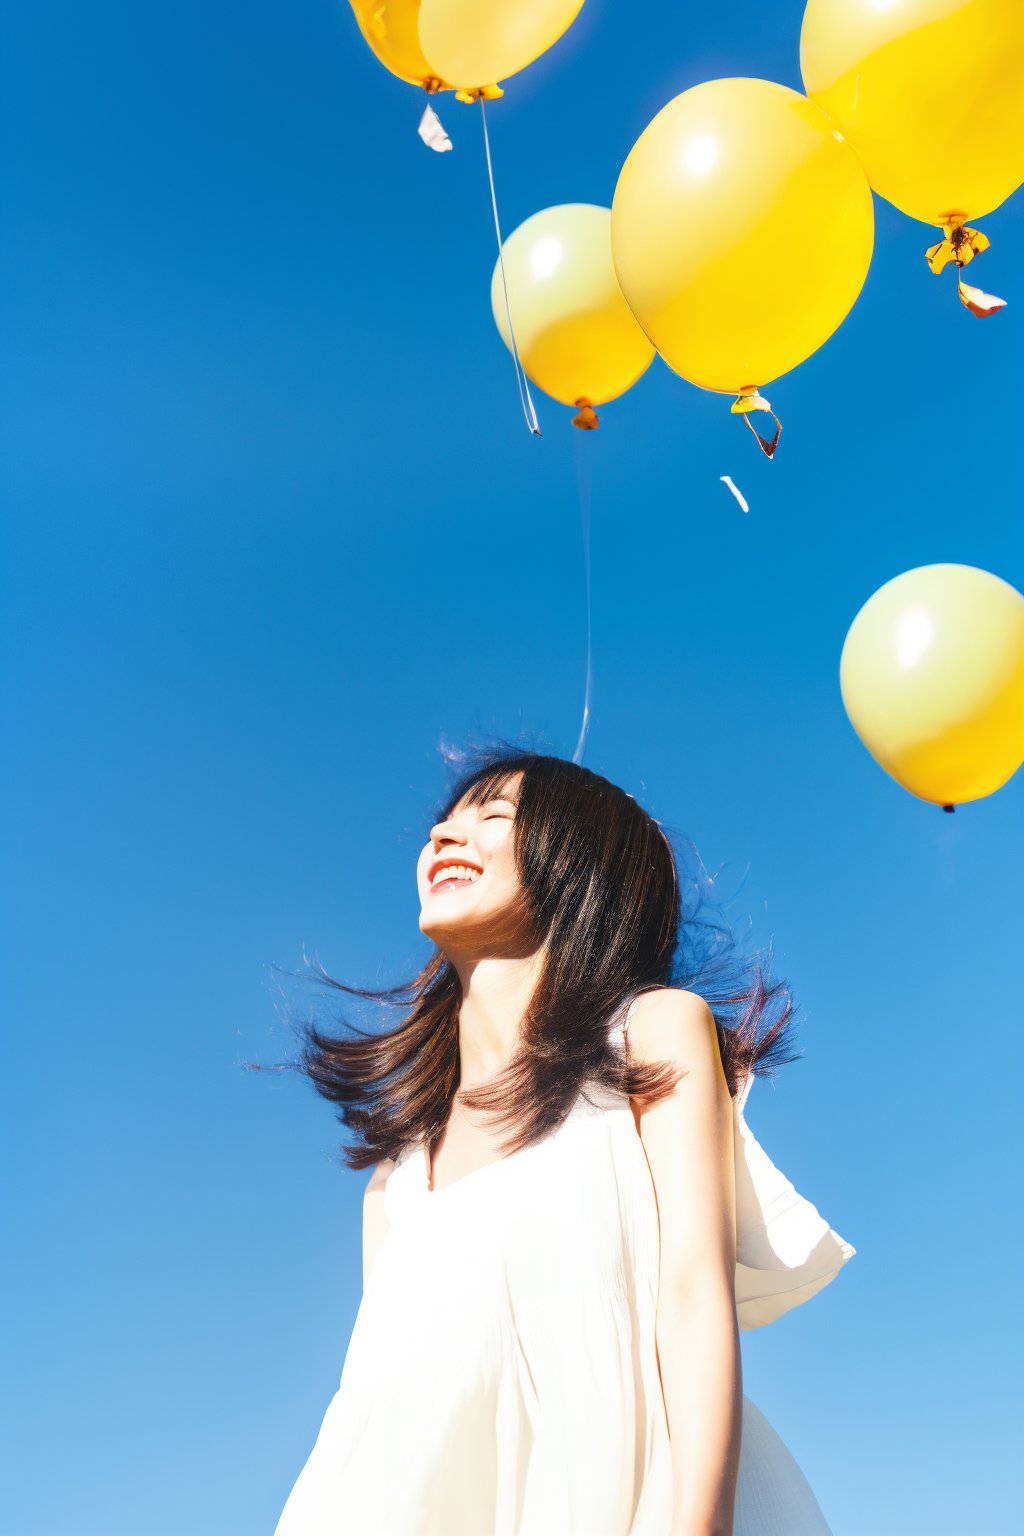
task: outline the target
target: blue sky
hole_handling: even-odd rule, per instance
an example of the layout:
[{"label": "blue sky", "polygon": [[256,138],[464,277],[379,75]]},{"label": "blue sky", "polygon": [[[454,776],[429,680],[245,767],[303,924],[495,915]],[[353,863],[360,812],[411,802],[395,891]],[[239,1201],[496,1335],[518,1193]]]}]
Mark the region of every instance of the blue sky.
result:
[{"label": "blue sky", "polygon": [[[974,321],[922,251],[936,236],[877,202],[875,261],[858,304],[831,343],[769,392],[786,430],[769,464],[721,398],[696,392],[658,362],[593,435],[574,434],[569,412],[538,396],[544,437],[529,440],[506,353],[490,318],[493,247],[478,118],[447,99],[441,109],[456,151],[432,156],[416,138],[422,98],[385,74],[363,45],[343,0],[10,0],[0,82],[3,139],[2,368],[9,1380],[3,1526],[18,1536],[256,1536],[271,1531],[336,1385],[360,1294],[359,1212],[366,1175],[345,1171],[330,1110],[299,1079],[246,1074],[244,1059],[281,1060],[290,1043],[275,967],[301,972],[304,948],[334,975],[370,984],[411,975],[428,953],[416,920],[415,860],[444,780],[439,741],[525,731],[540,748],[570,756],[577,738],[586,663],[575,452],[593,459],[594,711],[585,761],[688,834],[758,942],[773,937],[802,1007],[804,1056],[774,1086],[757,1085],[748,1122],[775,1161],[859,1251],[831,1287],[775,1325],[744,1336],[745,1389],[785,1437],[810,1479],[837,1536],[1010,1536],[1019,1492],[1008,1474],[1021,1370],[1008,1296],[1022,1255],[1012,1212],[1020,1155],[1015,1053],[1021,1021],[1018,934],[1023,782],[947,817],[907,796],[872,763],[844,718],[838,687],[839,651],[859,606],[900,571],[951,559],[987,568],[1024,587],[1019,452],[1014,443],[1024,294],[1021,196],[982,221],[992,244],[971,279],[1010,300],[1002,314]],[[489,117],[505,228],[556,201],[610,202],[618,170],[638,133],[673,95],[704,78],[760,74],[799,87],[797,3],[764,8],[588,3],[564,41],[512,83]],[[315,1003],[312,987],[283,978],[293,1006]],[[745,516],[719,479],[728,473],[749,499]]]}]

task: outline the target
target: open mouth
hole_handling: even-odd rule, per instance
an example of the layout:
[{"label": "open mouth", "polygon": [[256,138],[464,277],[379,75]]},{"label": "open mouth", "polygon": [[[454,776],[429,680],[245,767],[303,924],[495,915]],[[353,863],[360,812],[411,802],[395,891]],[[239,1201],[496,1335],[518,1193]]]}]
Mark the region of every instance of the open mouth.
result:
[{"label": "open mouth", "polygon": [[448,865],[439,870],[431,882],[430,889],[431,893],[443,890],[468,889],[480,878],[480,871],[472,867],[459,865]]}]

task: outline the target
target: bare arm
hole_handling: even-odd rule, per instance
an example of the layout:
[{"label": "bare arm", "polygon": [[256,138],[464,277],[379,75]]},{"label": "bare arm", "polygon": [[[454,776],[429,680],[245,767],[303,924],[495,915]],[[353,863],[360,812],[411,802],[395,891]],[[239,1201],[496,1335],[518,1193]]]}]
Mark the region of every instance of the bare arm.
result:
[{"label": "bare arm", "polygon": [[362,1245],[363,1269],[363,1287],[364,1293],[372,1267],[389,1229],[389,1224],[384,1205],[384,1185],[390,1173],[396,1165],[392,1160],[385,1159],[376,1166],[364,1191]]},{"label": "bare arm", "polygon": [[688,1069],[669,1097],[646,1109],[639,1103],[639,1128],[655,1188],[659,1216],[661,1252],[657,1339],[663,1393],[669,1429],[674,1494],[672,1536],[732,1536],[742,1423],[742,1373],[735,1299],[736,1232],[735,1223],[734,1111],[723,1070],[713,1016],[704,1000],[690,992],[668,989],[642,996],[627,1033],[629,1056],[649,1061],[673,1060]]}]

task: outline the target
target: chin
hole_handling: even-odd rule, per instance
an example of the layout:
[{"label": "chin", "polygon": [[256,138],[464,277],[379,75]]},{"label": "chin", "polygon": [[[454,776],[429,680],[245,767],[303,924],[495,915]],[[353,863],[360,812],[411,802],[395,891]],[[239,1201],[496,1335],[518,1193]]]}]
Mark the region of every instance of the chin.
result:
[{"label": "chin", "polygon": [[419,926],[422,933],[441,949],[445,949],[453,942],[465,943],[473,932],[474,924],[453,920],[449,917],[445,920],[430,916],[425,913],[420,916]]},{"label": "chin", "polygon": [[452,924],[441,925],[421,918],[419,925],[422,933],[440,945],[446,936],[452,932]]},{"label": "chin", "polygon": [[419,926],[422,933],[436,942],[440,943],[445,932],[450,931],[451,924],[443,925],[438,923],[436,919],[432,919],[426,912],[421,912]]}]

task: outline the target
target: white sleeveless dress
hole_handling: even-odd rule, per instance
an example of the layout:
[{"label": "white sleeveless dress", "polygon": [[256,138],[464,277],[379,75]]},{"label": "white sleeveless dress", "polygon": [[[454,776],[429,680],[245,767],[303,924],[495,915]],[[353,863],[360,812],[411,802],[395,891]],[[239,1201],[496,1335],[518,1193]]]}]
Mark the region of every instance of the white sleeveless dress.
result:
[{"label": "white sleeveless dress", "polygon": [[[421,1142],[401,1155],[383,1190],[390,1228],[375,1260],[351,1335],[339,1388],[329,1403],[318,1438],[281,1514],[274,1536],[668,1536],[672,1510],[670,1445],[657,1361],[655,1324],[659,1273],[658,1217],[653,1182],[627,1097],[590,1087],[561,1126],[547,1138],[431,1192],[425,1146]],[[751,1135],[743,1114],[749,1079],[736,1105],[737,1231],[737,1311],[740,1328],[760,1327],[819,1291],[855,1252],[775,1168]],[[796,1461],[756,1406],[745,1395],[734,1536],[830,1536],[828,1524]],[[623,1035],[636,1001],[611,1029]]]}]

